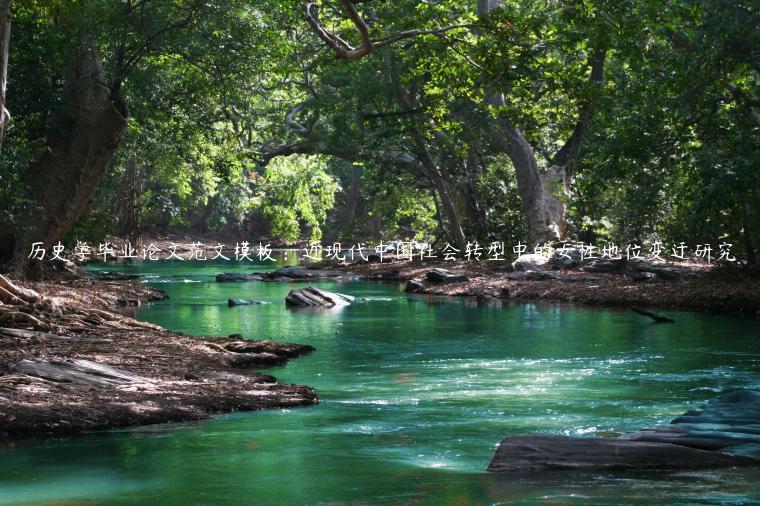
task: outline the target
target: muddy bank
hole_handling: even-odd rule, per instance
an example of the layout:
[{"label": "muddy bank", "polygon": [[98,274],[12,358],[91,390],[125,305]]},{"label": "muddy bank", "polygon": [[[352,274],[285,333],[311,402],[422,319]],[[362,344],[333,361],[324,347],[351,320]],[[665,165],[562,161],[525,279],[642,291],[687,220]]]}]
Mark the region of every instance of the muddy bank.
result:
[{"label": "muddy bank", "polygon": [[4,436],[76,433],[83,431],[159,423],[207,419],[214,413],[310,405],[319,402],[315,391],[307,386],[280,384],[271,375],[258,373],[255,369],[277,365],[314,350],[310,346],[249,340],[237,335],[224,338],[198,338],[172,332],[113,311],[165,297],[162,293],[139,285],[78,280],[64,283],[14,283],[17,293],[6,288],[0,306],[0,432]]},{"label": "muddy bank", "polygon": [[[341,269],[362,279],[409,283],[408,292],[420,294],[455,296],[474,296],[479,298],[521,302],[532,301],[560,302],[602,306],[663,308],[668,309],[720,312],[760,318],[760,279],[711,271],[703,266],[683,264],[677,265],[679,275],[670,277],[646,276],[637,271],[623,269],[619,272],[594,272],[577,269],[547,269],[516,271],[510,262],[456,262],[386,261],[382,263],[357,262],[350,264],[323,263],[321,268]],[[430,271],[437,268],[448,270],[453,276],[450,282],[436,275],[429,276]]]}]

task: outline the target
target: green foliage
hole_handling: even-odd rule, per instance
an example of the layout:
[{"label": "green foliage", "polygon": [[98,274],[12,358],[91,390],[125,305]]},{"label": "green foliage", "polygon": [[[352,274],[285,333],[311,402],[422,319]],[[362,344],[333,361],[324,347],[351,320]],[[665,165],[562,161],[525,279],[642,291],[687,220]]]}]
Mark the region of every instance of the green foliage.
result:
[{"label": "green foliage", "polygon": [[305,235],[313,241],[318,241],[322,236],[322,227],[326,219],[328,211],[332,208],[339,185],[335,179],[328,171],[328,163],[324,157],[314,156],[293,156],[285,158],[278,158],[266,167],[263,174],[256,182],[255,206],[271,223],[271,234],[292,243]]},{"label": "green foliage", "polygon": [[[484,20],[477,17],[474,2],[461,0],[357,2],[374,41],[409,30],[431,30],[448,24],[466,25],[446,32],[407,38],[357,61],[338,60],[304,21],[301,2],[223,0],[215,3],[194,0],[138,2],[31,0],[15,5],[8,102],[13,118],[0,153],[0,222],[11,227],[25,212],[24,173],[43,152],[54,112],[60,104],[65,69],[74,51],[89,43],[101,52],[112,93],[129,97],[131,118],[126,137],[93,203],[94,212],[80,222],[77,234],[92,236],[120,226],[103,219],[106,213],[119,222],[129,187],[127,163],[139,165],[143,227],[177,227],[199,232],[244,232],[265,222],[262,232],[285,240],[318,239],[334,224],[345,203],[352,162],[363,167],[359,201],[353,222],[337,232],[348,235],[429,239],[451,234],[452,219],[441,212],[440,176],[468,239],[525,241],[527,234],[514,166],[494,145],[487,119],[490,113],[521,129],[543,170],[575,129],[582,111],[591,111],[588,131],[573,170],[568,214],[571,236],[581,240],[731,242],[749,257],[760,245],[758,153],[760,80],[757,63],[759,12],[751,3],[722,0],[671,2],[648,0],[547,2],[507,0]],[[359,46],[358,31],[336,2],[322,1],[321,21],[350,45]],[[603,85],[588,80],[592,54],[607,48]],[[484,106],[486,89],[496,89],[507,98],[504,107]],[[105,227],[93,229],[93,217]]]}]

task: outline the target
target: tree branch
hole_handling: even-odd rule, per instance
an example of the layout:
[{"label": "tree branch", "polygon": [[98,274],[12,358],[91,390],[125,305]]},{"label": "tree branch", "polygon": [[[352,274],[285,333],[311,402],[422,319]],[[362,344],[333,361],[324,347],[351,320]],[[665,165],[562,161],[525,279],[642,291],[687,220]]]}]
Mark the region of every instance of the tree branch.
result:
[{"label": "tree branch", "polygon": [[[570,176],[569,164],[577,157],[584,137],[588,129],[593,111],[593,100],[587,100],[580,109],[579,115],[579,119],[571,135],[565,143],[550,161],[551,165],[565,166],[567,173],[566,178]],[[606,47],[594,51],[591,58],[592,65],[589,80],[590,84],[595,87],[599,85],[603,79],[604,67],[607,51]]]},{"label": "tree branch", "polygon": [[350,61],[358,60],[372,53],[378,48],[387,46],[406,39],[427,35],[438,35],[454,29],[470,27],[469,24],[450,25],[434,29],[423,30],[419,29],[404,31],[372,41],[370,36],[368,26],[357,10],[354,4],[360,0],[340,0],[341,6],[359,33],[360,39],[360,46],[356,49],[336,34],[327,30],[319,20],[318,7],[315,1],[308,2],[305,9],[306,19],[318,37],[334,50],[338,58]]}]

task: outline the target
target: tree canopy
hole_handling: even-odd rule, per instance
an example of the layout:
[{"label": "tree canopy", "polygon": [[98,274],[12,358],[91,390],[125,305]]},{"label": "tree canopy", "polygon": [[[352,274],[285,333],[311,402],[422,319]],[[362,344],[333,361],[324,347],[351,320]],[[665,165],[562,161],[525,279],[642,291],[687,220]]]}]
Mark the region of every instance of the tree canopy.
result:
[{"label": "tree canopy", "polygon": [[733,242],[735,254],[755,263],[760,240],[760,77],[760,16],[756,3],[725,0],[473,0],[389,1],[376,0],[262,1],[132,0],[33,0],[12,3],[6,106],[10,114],[0,152],[0,232],[7,240],[0,254],[6,262],[32,241],[71,241],[155,229],[246,235],[287,241],[412,238],[461,244],[468,240],[534,243],[565,240],[680,243]]}]

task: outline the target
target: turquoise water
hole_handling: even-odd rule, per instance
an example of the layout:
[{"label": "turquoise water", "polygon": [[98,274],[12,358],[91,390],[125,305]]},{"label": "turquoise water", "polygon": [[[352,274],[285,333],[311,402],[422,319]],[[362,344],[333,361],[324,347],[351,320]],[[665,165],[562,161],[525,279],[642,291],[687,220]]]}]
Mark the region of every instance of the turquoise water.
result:
[{"label": "turquoise water", "polygon": [[[718,470],[673,474],[595,474],[551,473],[539,475],[498,476],[484,471],[499,441],[508,434],[545,433],[590,436],[629,431],[663,422],[728,388],[760,388],[760,330],[757,321],[725,316],[662,311],[678,321],[673,325],[653,325],[645,318],[627,311],[586,309],[569,306],[480,304],[464,299],[436,299],[404,294],[397,285],[353,281],[319,283],[319,287],[355,295],[362,300],[339,311],[315,313],[285,309],[286,292],[304,283],[215,283],[214,274],[224,271],[246,272],[271,267],[206,262],[192,264],[176,262],[121,266],[120,271],[147,274],[146,282],[166,291],[172,298],[140,308],[138,318],[195,335],[240,335],[312,344],[318,351],[268,371],[284,382],[309,384],[318,390],[322,403],[306,408],[225,415],[208,422],[149,427],[60,439],[0,443],[0,504],[458,504],[756,504],[760,503],[760,469]],[[227,308],[229,297],[262,299],[272,304]]]}]

